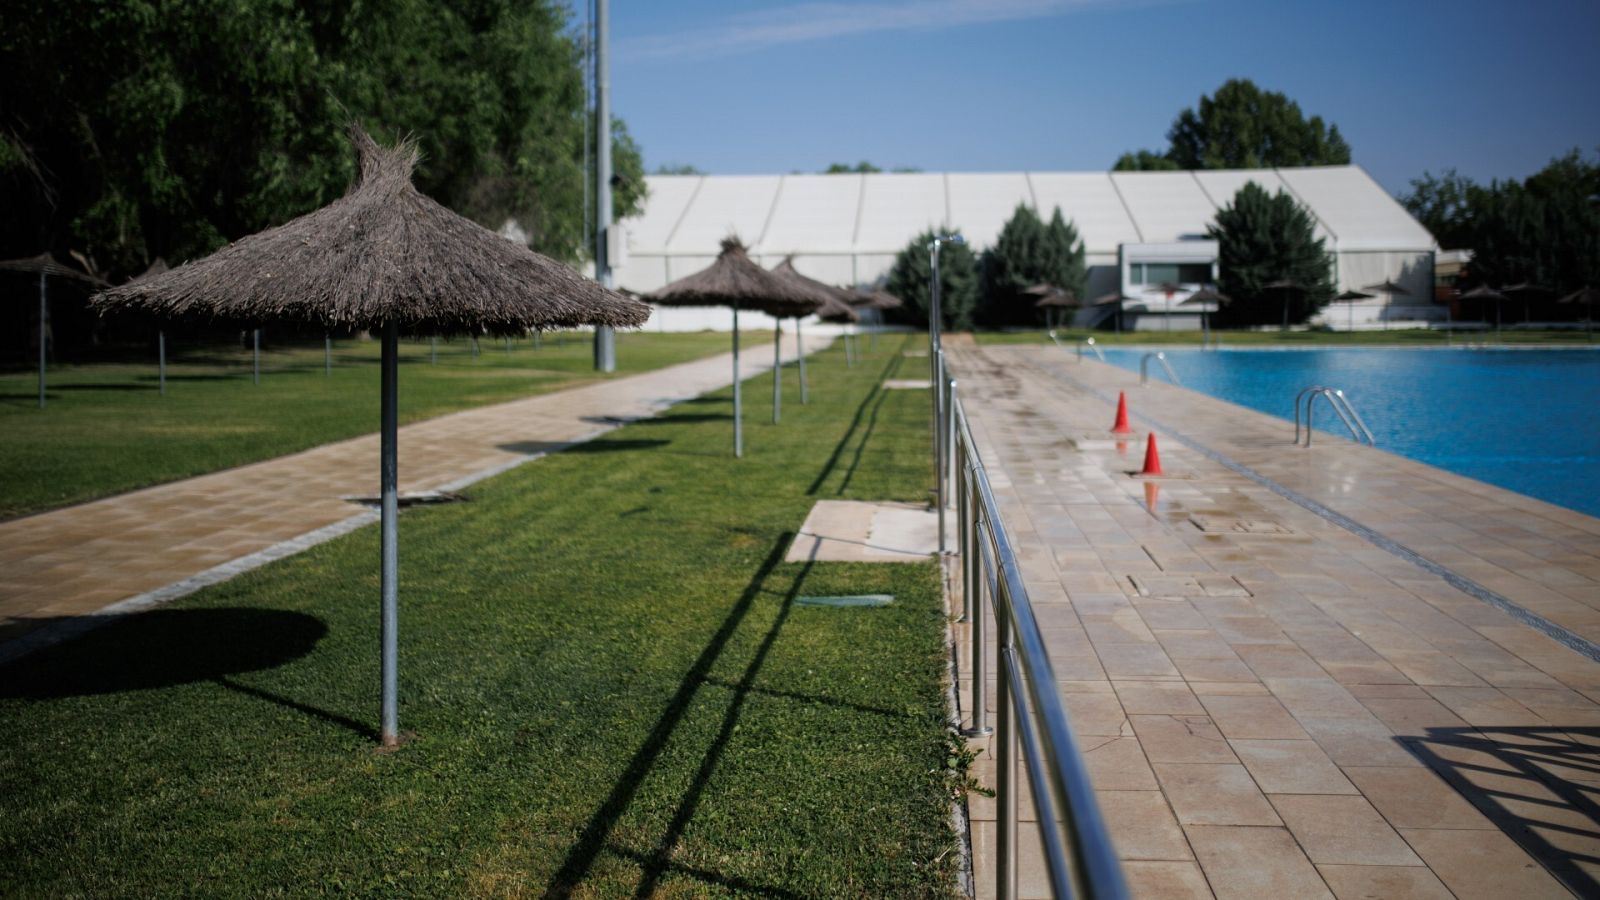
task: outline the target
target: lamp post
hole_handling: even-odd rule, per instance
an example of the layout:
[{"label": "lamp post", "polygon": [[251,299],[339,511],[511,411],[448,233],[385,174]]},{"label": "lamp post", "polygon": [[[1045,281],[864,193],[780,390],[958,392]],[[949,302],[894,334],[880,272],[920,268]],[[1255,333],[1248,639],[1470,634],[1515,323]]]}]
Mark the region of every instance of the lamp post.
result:
[{"label": "lamp post", "polygon": [[939,551],[942,556],[946,549],[945,509],[946,505],[945,477],[947,466],[947,449],[945,442],[944,416],[949,414],[944,401],[944,367],[941,332],[942,327],[941,286],[939,263],[941,246],[946,243],[964,243],[964,238],[958,234],[944,234],[933,239],[929,246],[931,269],[929,324],[932,408],[933,412],[933,439],[936,482],[935,491],[939,524]]},{"label": "lamp post", "polygon": [[[596,0],[594,21],[595,27],[594,78],[596,87],[595,120],[596,148],[595,215],[595,264],[596,280],[606,288],[614,287],[614,275],[611,265],[611,241],[617,237],[612,228],[612,154],[611,147],[608,52],[609,37],[607,0]],[[616,370],[615,332],[609,325],[596,325],[594,336],[594,365],[596,371],[610,373]]]}]

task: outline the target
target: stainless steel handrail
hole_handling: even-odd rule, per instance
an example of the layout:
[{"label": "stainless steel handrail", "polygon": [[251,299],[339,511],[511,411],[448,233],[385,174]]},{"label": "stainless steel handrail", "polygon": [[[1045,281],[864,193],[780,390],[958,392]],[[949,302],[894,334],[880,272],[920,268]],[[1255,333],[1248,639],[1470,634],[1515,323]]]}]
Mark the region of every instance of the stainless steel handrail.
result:
[{"label": "stainless steel handrail", "polygon": [[1312,436],[1312,412],[1315,400],[1322,396],[1332,410],[1344,424],[1356,441],[1376,446],[1375,438],[1342,390],[1320,385],[1314,385],[1302,389],[1295,398],[1295,444],[1301,444],[1301,410],[1303,402],[1305,411],[1305,446],[1310,448]]},{"label": "stainless steel handrail", "polygon": [[1056,897],[1125,898],[1130,894],[1072,730],[1012,544],[999,517],[998,507],[961,402],[951,385],[949,408],[954,421],[950,459],[956,474],[961,576],[965,620],[969,623],[973,725],[967,734],[986,734],[983,595],[987,592],[994,617],[997,653],[997,721],[995,730],[997,835],[996,896],[1003,900],[1016,897],[1017,799],[1015,767],[1019,750],[1028,767],[1028,780],[1053,893]]},{"label": "stainless steel handrail", "polygon": [[1171,383],[1181,386],[1181,381],[1166,359],[1163,351],[1145,353],[1141,359],[1140,370],[1141,385],[1148,384],[1148,361],[1153,358],[1160,363]]},{"label": "stainless steel handrail", "polygon": [[1081,363],[1083,356],[1083,346],[1088,346],[1093,352],[1099,361],[1104,362],[1106,361],[1103,353],[1100,349],[1093,337],[1088,337],[1076,346],[1077,361]]}]

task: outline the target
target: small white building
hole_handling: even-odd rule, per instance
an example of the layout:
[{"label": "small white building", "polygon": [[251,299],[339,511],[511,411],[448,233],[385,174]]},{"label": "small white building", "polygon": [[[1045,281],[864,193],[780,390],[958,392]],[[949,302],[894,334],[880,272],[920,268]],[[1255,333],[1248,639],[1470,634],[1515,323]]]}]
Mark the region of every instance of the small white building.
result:
[{"label": "small white building", "polygon": [[[870,284],[884,278],[905,243],[924,229],[958,227],[976,250],[990,246],[1019,203],[1030,205],[1046,219],[1056,207],[1075,224],[1086,248],[1089,298],[1116,291],[1127,294],[1126,317],[1142,328],[1197,328],[1199,310],[1181,303],[1195,288],[1216,279],[1217,244],[1205,235],[1216,214],[1249,181],[1273,193],[1285,191],[1310,212],[1333,257],[1335,281],[1341,291],[1392,280],[1410,293],[1331,306],[1325,315],[1331,327],[1381,327],[1384,322],[1444,319],[1444,309],[1432,303],[1434,238],[1392,197],[1357,165],[1282,169],[1153,172],[901,173],[745,176],[647,176],[649,194],[643,214],[619,223],[626,235],[626,263],[616,271],[617,285],[642,294],[711,264],[721,239],[734,233],[749,245],[753,259],[769,267],[794,253],[796,267],[810,277],[842,285]],[[727,310],[661,309],[648,327],[672,330],[729,327]],[[1171,297],[1154,287],[1168,280],[1185,288]],[[1080,312],[1087,320],[1110,313],[1103,307]],[[751,327],[771,323],[751,315]]]}]

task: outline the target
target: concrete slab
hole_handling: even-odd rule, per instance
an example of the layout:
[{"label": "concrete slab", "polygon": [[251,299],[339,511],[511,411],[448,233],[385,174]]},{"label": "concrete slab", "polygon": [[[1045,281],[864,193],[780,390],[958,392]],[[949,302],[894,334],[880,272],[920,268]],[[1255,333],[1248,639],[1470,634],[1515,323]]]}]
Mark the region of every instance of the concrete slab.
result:
[{"label": "concrete slab", "polygon": [[823,561],[868,562],[921,562],[937,551],[938,520],[933,510],[917,504],[825,500],[816,502],[790,547],[786,558],[788,562]]}]

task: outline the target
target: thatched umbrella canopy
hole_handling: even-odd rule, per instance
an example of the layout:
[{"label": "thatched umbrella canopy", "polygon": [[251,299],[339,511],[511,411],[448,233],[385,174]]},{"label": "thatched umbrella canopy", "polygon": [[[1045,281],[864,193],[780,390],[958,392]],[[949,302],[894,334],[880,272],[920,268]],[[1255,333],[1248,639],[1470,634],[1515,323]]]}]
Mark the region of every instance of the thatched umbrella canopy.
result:
[{"label": "thatched umbrella canopy", "polygon": [[1592,337],[1593,317],[1593,310],[1596,300],[1600,300],[1600,290],[1590,286],[1586,286],[1560,298],[1556,302],[1563,304],[1574,303],[1584,303],[1586,307],[1586,332]]},{"label": "thatched umbrella canopy", "polygon": [[741,307],[777,314],[782,310],[799,305],[815,309],[818,301],[811,290],[767,270],[749,258],[746,248],[735,236],[721,241],[721,252],[711,266],[675,281],[646,296],[648,301],[665,306],[706,307],[730,307],[733,311],[734,448],[736,457],[742,456],[742,401],[739,371],[739,342],[738,313]]},{"label": "thatched umbrella canopy", "polygon": [[1129,298],[1119,291],[1112,291],[1095,298],[1089,302],[1091,306],[1097,306],[1116,305],[1114,320],[1117,333],[1121,331],[1123,305]]},{"label": "thatched umbrella canopy", "polygon": [[848,301],[854,308],[859,309],[883,310],[899,308],[904,305],[902,300],[882,289],[858,289],[850,293]]},{"label": "thatched umbrella canopy", "polygon": [[[813,313],[823,320],[850,323],[859,322],[859,316],[848,302],[850,294],[846,290],[834,287],[800,273],[793,265],[794,256],[790,254],[771,271],[792,283],[808,288],[817,297],[817,304],[812,310],[803,310],[798,307],[779,317],[795,318],[796,342],[802,404],[809,402],[801,320],[804,316]],[[852,364],[848,334],[846,339],[847,361]],[[778,386],[775,380],[775,402],[778,395]]]},{"label": "thatched umbrella canopy", "polygon": [[381,499],[382,519],[382,737],[385,747],[399,743],[397,715],[397,401],[398,337],[401,331],[426,334],[485,330],[502,334],[584,324],[638,326],[650,316],[649,308],[584,278],[572,270],[453,213],[417,191],[410,180],[419,153],[411,141],[381,148],[364,130],[352,126],[351,137],[358,159],[358,177],[344,196],[324,208],[233,243],[214,254],[161,275],[103,292],[92,301],[102,311],[137,309],[171,317],[204,317],[257,321],[275,319],[339,328],[382,329]]},{"label": "thatched umbrella canopy", "polygon": [[1496,329],[1497,335],[1501,328],[1501,311],[1502,305],[1508,298],[1505,293],[1485,285],[1480,285],[1470,290],[1461,293],[1459,299],[1464,300],[1470,300],[1480,303],[1494,303],[1496,311]]},{"label": "thatched umbrella canopy", "polygon": [[38,275],[39,301],[38,342],[39,361],[38,372],[38,405],[42,410],[46,404],[46,365],[48,338],[48,294],[47,281],[49,276],[64,277],[95,286],[103,286],[108,283],[93,275],[66,265],[47,251],[36,256],[0,261],[0,270],[14,271]]},{"label": "thatched umbrella canopy", "polygon": [[1347,303],[1347,330],[1353,332],[1353,317],[1354,301],[1372,298],[1376,295],[1352,289],[1340,293],[1333,299]]},{"label": "thatched umbrella canopy", "polygon": [[1382,315],[1382,320],[1385,330],[1387,330],[1387,306],[1392,305],[1393,296],[1410,296],[1411,292],[1402,286],[1393,282],[1392,279],[1387,279],[1383,282],[1372,284],[1362,287],[1367,291],[1380,291],[1385,295],[1386,307]]},{"label": "thatched umbrella canopy", "polygon": [[1021,294],[1037,298],[1034,307],[1045,311],[1046,327],[1053,331],[1056,326],[1055,313],[1057,309],[1078,307],[1080,303],[1074,292],[1049,283],[1039,283],[1022,289]]}]

